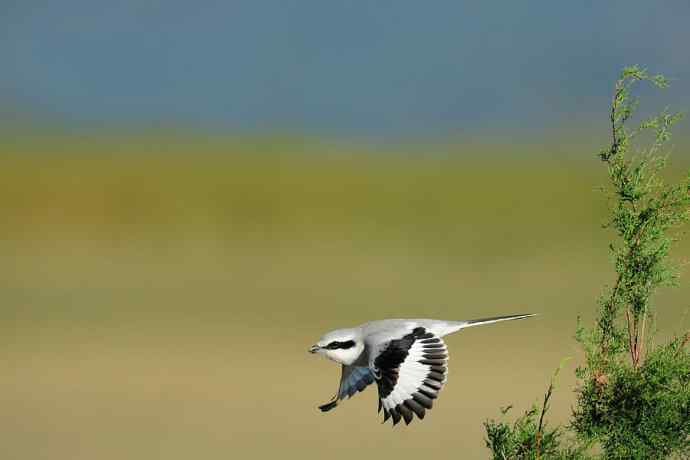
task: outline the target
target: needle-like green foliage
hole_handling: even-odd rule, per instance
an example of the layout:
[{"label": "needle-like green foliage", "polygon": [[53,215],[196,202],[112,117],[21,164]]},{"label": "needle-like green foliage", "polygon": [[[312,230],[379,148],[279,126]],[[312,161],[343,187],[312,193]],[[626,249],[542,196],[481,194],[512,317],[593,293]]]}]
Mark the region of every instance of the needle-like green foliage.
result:
[{"label": "needle-like green foliage", "polygon": [[579,390],[578,404],[573,416],[572,426],[583,441],[600,443],[606,458],[623,459],[658,459],[667,458],[673,454],[690,456],[690,355],[685,347],[688,338],[676,338],[670,344],[653,349],[637,367],[621,363],[608,366],[606,375],[599,369],[584,368],[586,379]]},{"label": "needle-like green foliage", "polygon": [[[484,423],[487,435],[486,440],[486,446],[492,451],[492,460],[538,460],[543,459],[566,460],[587,460],[584,447],[569,445],[563,441],[566,430],[561,427],[549,428],[544,418],[549,408],[549,402],[555,387],[556,378],[566,361],[565,359],[555,373],[544,396],[543,402],[540,410],[535,404],[511,425],[503,421],[490,420]],[[512,407],[508,406],[500,410],[505,416]]]},{"label": "needle-like green foliage", "polygon": [[[600,300],[599,319],[593,336],[586,341],[581,330],[580,341],[589,346],[596,342],[596,348],[590,350],[588,358],[602,372],[621,350],[627,349],[633,367],[639,367],[645,345],[644,338],[651,306],[650,297],[658,286],[671,283],[675,277],[675,270],[667,260],[671,240],[667,231],[687,219],[690,200],[688,180],[673,186],[666,186],[659,175],[667,163],[662,148],[670,137],[670,128],[681,118],[681,114],[669,114],[666,110],[659,115],[645,120],[634,131],[626,127],[639,102],[630,96],[630,87],[638,81],[648,81],[660,88],[666,88],[667,82],[663,75],[651,76],[637,67],[625,68],[616,84],[610,115],[612,144],[598,155],[607,166],[611,185],[610,193],[615,202],[608,227],[615,228],[621,242],[611,244],[617,276],[615,283]],[[633,139],[650,130],[655,135],[650,146],[636,153],[631,152]],[[621,312],[624,312],[625,319],[621,325]]]},{"label": "needle-like green foliage", "polygon": [[[672,284],[676,278],[676,269],[667,259],[673,238],[670,232],[688,219],[690,207],[690,176],[677,185],[666,185],[661,176],[667,157],[664,148],[670,137],[670,129],[681,118],[680,114],[666,111],[642,121],[634,130],[627,127],[639,103],[630,93],[632,86],[639,82],[648,82],[661,89],[669,84],[663,76],[650,74],[636,66],[624,69],[615,85],[610,114],[611,145],[598,154],[607,167],[610,185],[605,188],[612,200],[611,217],[606,226],[615,230],[618,239],[610,245],[616,272],[615,282],[600,297],[597,319],[593,327],[587,328],[578,322],[576,337],[585,352],[586,362],[575,371],[581,383],[576,390],[577,402],[569,428],[573,435],[570,442],[563,442],[564,428],[548,430],[540,423],[535,425],[536,410],[528,411],[511,426],[493,421],[486,423],[487,443],[495,459],[582,459],[586,458],[635,459],[690,458],[690,353],[687,348],[690,333],[650,350],[648,329],[656,308],[651,298],[658,287]],[[541,418],[548,409],[548,399],[553,388],[553,382],[544,401]],[[587,453],[593,445],[598,454]],[[640,146],[646,137],[650,139],[645,147]]]}]

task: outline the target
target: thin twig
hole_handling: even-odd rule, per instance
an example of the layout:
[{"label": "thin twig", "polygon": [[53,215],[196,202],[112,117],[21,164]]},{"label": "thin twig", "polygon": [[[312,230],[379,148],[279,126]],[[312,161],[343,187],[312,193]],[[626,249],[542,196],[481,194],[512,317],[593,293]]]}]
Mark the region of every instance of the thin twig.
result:
[{"label": "thin twig", "polygon": [[544,417],[548,409],[549,401],[554,389],[556,379],[560,371],[565,365],[566,362],[570,360],[570,358],[566,358],[561,361],[559,366],[555,371],[551,380],[543,401],[537,432],[535,436],[536,452],[536,460],[541,460],[541,444],[543,433],[542,435],[544,424]]},{"label": "thin twig", "polygon": [[640,340],[638,354],[638,363],[643,351],[645,343],[644,342],[645,338],[646,322],[646,316],[647,318],[646,309],[646,305],[642,312],[642,322],[640,332]]},{"label": "thin twig", "polygon": [[676,357],[680,352],[690,341],[690,332],[687,332],[684,337],[678,348],[676,350],[674,354]]},{"label": "thin twig", "polygon": [[633,335],[633,326],[631,325],[631,321],[630,308],[626,304],[626,312],[625,310],[626,316],[627,327],[629,342],[629,349],[631,357],[631,361],[634,367],[636,367],[635,364],[636,359],[635,358],[636,353],[635,352],[636,346],[634,342]]}]

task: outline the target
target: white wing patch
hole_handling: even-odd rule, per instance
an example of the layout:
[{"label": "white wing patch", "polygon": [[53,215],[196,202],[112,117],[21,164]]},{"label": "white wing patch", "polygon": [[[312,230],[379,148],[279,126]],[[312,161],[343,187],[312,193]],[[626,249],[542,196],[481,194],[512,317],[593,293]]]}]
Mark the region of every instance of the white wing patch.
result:
[{"label": "white wing patch", "polygon": [[374,373],[379,391],[379,410],[384,409],[384,422],[392,416],[394,426],[402,419],[408,424],[414,419],[413,414],[422,420],[427,410],[431,409],[438,393],[447,380],[447,370],[448,352],[445,344],[439,337],[419,326],[400,339],[392,340],[374,361]]}]

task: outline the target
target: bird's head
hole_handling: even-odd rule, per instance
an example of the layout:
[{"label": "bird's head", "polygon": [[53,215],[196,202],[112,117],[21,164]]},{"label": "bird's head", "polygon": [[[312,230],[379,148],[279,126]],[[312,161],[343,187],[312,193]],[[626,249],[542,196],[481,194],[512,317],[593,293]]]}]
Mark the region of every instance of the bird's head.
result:
[{"label": "bird's head", "polygon": [[333,361],[346,365],[350,365],[354,363],[363,351],[364,345],[360,332],[356,329],[339,329],[328,333],[322,336],[317,343],[310,348],[308,352],[321,354]]}]

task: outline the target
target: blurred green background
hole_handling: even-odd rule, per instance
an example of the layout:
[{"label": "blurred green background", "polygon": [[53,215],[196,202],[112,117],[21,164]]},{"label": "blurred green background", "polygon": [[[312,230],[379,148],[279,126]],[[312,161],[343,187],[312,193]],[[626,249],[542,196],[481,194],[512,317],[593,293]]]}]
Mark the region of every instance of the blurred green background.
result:
[{"label": "blurred green background", "polygon": [[[358,2],[256,0],[184,2],[66,0],[0,3],[0,458],[24,460],[295,458],[486,458],[482,422],[510,403],[519,412],[541,397],[554,370],[566,355],[575,358],[562,373],[553,400],[553,421],[566,421],[573,401],[573,369],[581,357],[573,338],[577,315],[590,322],[602,287],[614,279],[607,248],[612,235],[603,228],[607,198],[597,190],[607,176],[595,153],[608,142],[607,112],[614,78],[624,65],[638,64],[671,77],[672,87],[662,95],[642,90],[644,113],[669,103],[677,110],[690,108],[687,0],[556,3],[544,0],[501,4],[444,0],[427,4],[409,0]],[[531,320],[470,329],[447,339],[451,355],[449,384],[424,422],[391,429],[376,413],[376,388],[370,388],[326,415],[316,409],[337,390],[339,367],[306,352],[324,331],[386,317],[474,318],[525,312],[541,313]],[[658,296],[660,340],[690,327],[686,314],[690,292],[687,278]],[[688,122],[677,128],[670,179],[690,168]],[[680,262],[688,258],[690,242],[682,240],[673,253]]]},{"label": "blurred green background", "polygon": [[[164,137],[78,140],[59,138],[3,146],[0,164],[2,223],[0,250],[0,320],[3,349],[0,378],[2,458],[100,459],[133,458],[350,458],[367,449],[398,458],[417,458],[421,454],[448,457],[449,445],[465,458],[484,458],[482,420],[498,415],[498,408],[515,402],[518,411],[539,397],[563,356],[580,357],[573,338],[576,316],[590,319],[603,284],[613,279],[607,253],[608,232],[601,229],[607,200],[596,189],[606,176],[588,145],[565,151],[557,146],[450,146],[383,153],[287,139],[184,141]],[[375,387],[325,415],[315,408],[334,393],[340,373],[338,367],[305,352],[325,330],[385,317],[422,317],[462,319],[528,311],[542,314],[532,320],[473,329],[449,337],[451,375],[436,407],[423,422],[395,428],[378,424]],[[687,328],[688,286],[684,278],[680,288],[659,295],[661,337]],[[571,408],[574,360],[562,374],[553,402],[555,420],[565,420]],[[690,246],[684,241],[675,254],[686,258]],[[675,172],[689,165],[686,157],[678,156]]]}]

